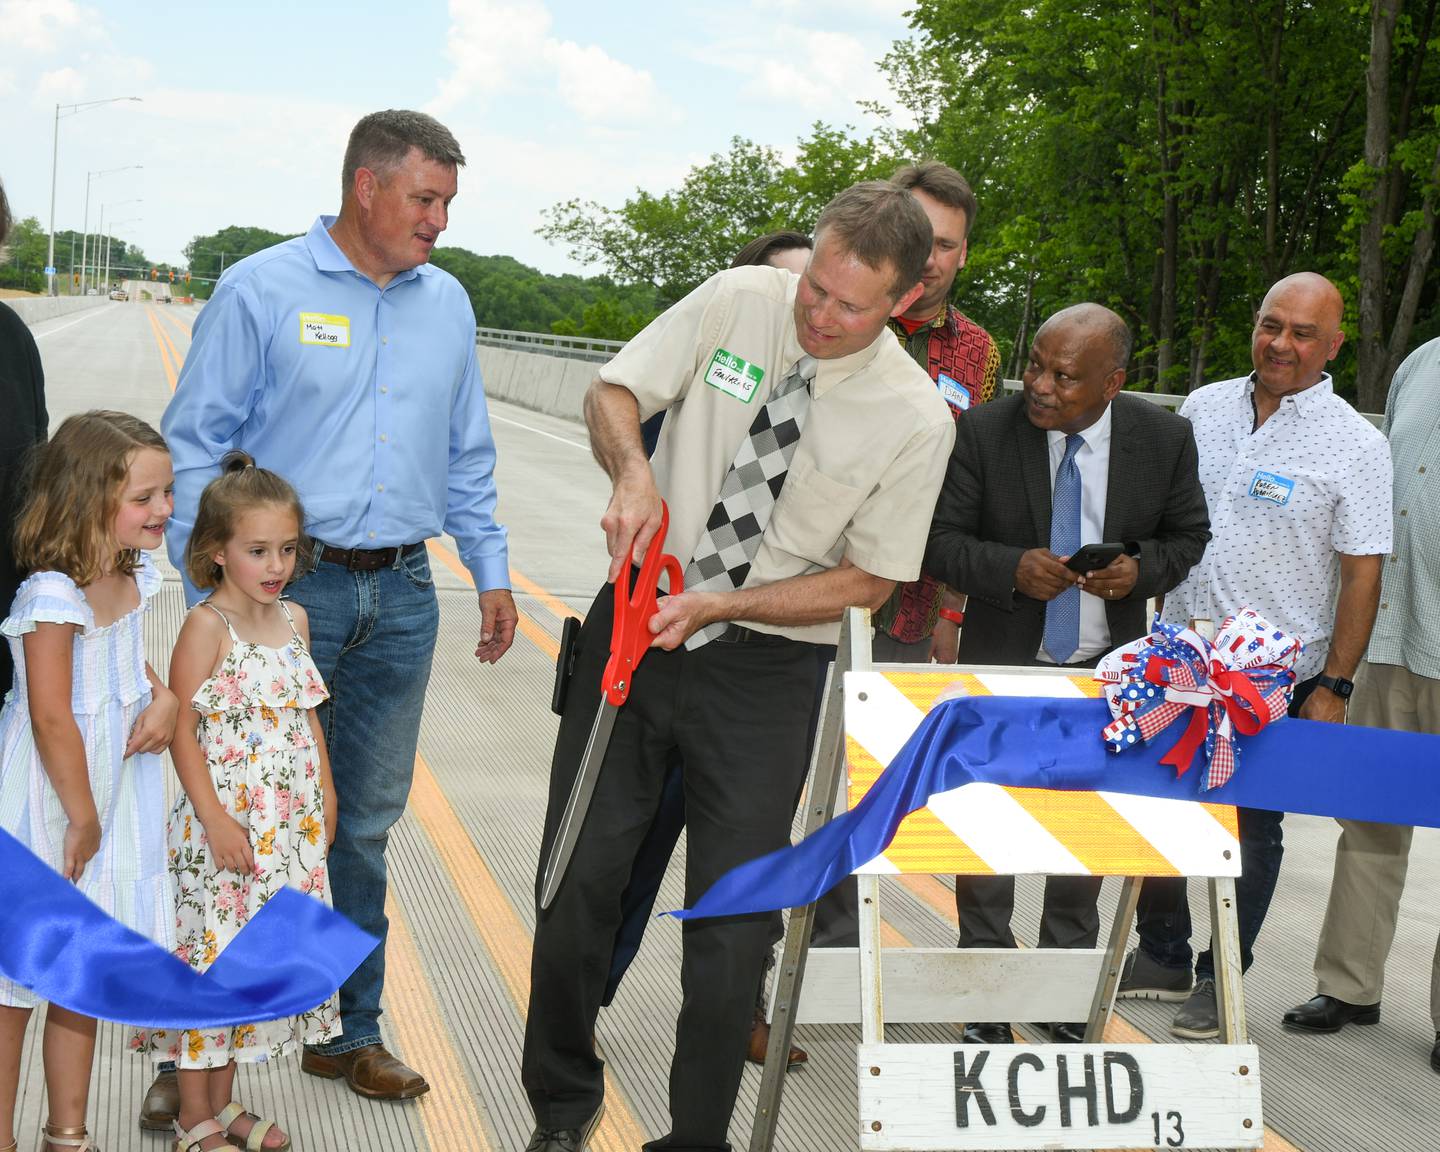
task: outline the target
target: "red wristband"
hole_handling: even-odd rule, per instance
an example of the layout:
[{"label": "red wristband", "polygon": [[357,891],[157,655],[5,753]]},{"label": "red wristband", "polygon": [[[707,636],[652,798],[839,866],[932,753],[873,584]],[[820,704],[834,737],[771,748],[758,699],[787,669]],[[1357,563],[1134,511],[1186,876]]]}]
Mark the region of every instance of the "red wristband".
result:
[{"label": "red wristband", "polygon": [[942,607],[939,611],[939,617],[958,625],[963,624],[964,618],[964,613],[947,607]]}]

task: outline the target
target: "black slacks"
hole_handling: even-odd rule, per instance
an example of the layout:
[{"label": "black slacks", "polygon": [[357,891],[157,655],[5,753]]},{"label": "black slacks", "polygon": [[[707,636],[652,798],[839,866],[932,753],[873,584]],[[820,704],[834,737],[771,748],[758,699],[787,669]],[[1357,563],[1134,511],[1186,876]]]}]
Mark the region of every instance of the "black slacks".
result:
[{"label": "black slacks", "polygon": [[[635,855],[655,816],[670,758],[677,751],[682,761],[687,830],[686,902],[690,904],[729,868],[788,844],[794,798],[805,769],[805,750],[817,665],[813,646],[776,637],[742,642],[713,641],[694,652],[649,650],[616,723],[588,815],[564,882],[549,909],[537,912],[522,1080],[541,1126],[578,1127],[593,1113],[603,1097],[603,1065],[594,1052],[593,1033]],[[742,1072],[757,984],[771,932],[769,914],[687,921],[682,927],[682,998],[670,1075],[671,1133],[654,1146],[677,1151],[723,1149]],[[613,589],[603,587],[581,630],[576,666],[553,757],[549,799],[537,886],[593,722],[613,621]]]}]

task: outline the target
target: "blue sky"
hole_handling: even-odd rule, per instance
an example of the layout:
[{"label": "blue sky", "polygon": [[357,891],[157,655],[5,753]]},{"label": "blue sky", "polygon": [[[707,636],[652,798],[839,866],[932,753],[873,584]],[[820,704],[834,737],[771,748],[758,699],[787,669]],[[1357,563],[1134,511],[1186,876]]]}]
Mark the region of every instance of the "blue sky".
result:
[{"label": "blue sky", "polygon": [[911,0],[727,0],[723,3],[585,3],[568,0],[449,0],[213,3],[161,5],[129,0],[0,0],[0,171],[16,214],[48,220],[54,105],[138,94],[143,100],[93,108],[61,119],[55,227],[81,229],[88,173],[144,165],[90,179],[90,229],[101,212],[153,259],[177,261],[190,238],[234,223],[296,233],[338,206],[338,174],[346,133],[360,115],[379,107],[419,107],[436,115],[455,131],[469,159],[444,243],[513,256],[547,271],[584,271],[534,233],[544,208],[573,196],[617,205],[637,187],[664,191],[736,134],[789,151],[815,120],[867,127],[875,123],[856,101],[893,102],[875,63],[909,30],[903,13]]}]

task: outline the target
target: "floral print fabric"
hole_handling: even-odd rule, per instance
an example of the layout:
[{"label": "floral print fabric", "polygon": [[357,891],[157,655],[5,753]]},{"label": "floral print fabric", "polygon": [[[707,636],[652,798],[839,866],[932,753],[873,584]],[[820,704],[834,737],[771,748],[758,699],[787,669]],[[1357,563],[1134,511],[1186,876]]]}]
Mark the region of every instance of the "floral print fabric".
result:
[{"label": "floral print fabric", "polygon": [[[197,733],[221,805],[248,830],[257,872],[249,876],[213,868],[203,826],[182,790],[168,823],[169,869],[175,896],[176,955],[197,971],[205,971],[234,936],[277,890],[286,884],[330,904],[319,759],[307,712],[329,696],[314,664],[298,635],[279,649],[239,640],[231,629],[233,644],[217,671],[197,691],[191,703],[200,714]],[[318,1044],[340,1035],[337,1001],[333,997],[301,1017],[225,1029],[137,1032],[131,1047],[187,1069],[219,1067],[231,1060],[258,1061],[282,1055],[300,1042]]]}]

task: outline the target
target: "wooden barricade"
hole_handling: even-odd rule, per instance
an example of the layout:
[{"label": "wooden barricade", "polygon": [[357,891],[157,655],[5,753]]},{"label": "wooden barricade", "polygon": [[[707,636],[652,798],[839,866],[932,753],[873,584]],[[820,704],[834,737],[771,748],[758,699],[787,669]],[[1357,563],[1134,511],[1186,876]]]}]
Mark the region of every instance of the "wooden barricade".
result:
[{"label": "wooden barricade", "polygon": [[[974,784],[940,795],[905,820],[885,853],[859,869],[860,948],[809,949],[814,906],[792,911],[772,999],[772,1028],[750,1146],[751,1152],[768,1152],[773,1144],[793,1029],[797,1022],[860,1022],[858,1147],[866,1152],[912,1149],[1087,1149],[1153,1147],[1258,1148],[1263,1144],[1258,1053],[1246,1040],[1233,886],[1241,862],[1233,807],[1096,792],[1058,792]],[[935,703],[956,695],[1099,696],[1093,680],[1043,669],[871,664],[869,614],[848,612],[827,687],[812,762],[804,833],[809,836],[843,805],[857,803]],[[1092,949],[883,949],[880,945],[879,876],[903,874],[1074,874],[1126,877],[1105,946]],[[1221,1044],[1112,1045],[1103,1043],[1141,882],[1144,876],[1201,876],[1209,879]],[[1078,1045],[913,1045],[885,1043],[885,1022],[982,1021],[1087,1021],[1085,1043]]]}]

